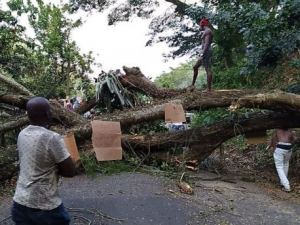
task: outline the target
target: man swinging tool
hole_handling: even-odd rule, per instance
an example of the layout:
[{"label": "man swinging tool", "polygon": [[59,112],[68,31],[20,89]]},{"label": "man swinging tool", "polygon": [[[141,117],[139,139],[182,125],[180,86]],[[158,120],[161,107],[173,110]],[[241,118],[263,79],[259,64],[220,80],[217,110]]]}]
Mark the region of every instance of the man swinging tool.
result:
[{"label": "man swinging tool", "polygon": [[205,68],[207,76],[207,87],[205,92],[210,93],[211,91],[212,76],[211,65],[212,50],[211,46],[213,38],[213,34],[212,30],[208,27],[209,25],[209,21],[206,17],[200,21],[200,25],[201,27],[204,32],[201,37],[202,41],[201,47],[202,51],[200,55],[200,57],[196,63],[193,68],[194,72],[193,81],[192,80],[191,90],[192,92],[195,88],[195,84],[198,74],[198,69],[201,65]]}]

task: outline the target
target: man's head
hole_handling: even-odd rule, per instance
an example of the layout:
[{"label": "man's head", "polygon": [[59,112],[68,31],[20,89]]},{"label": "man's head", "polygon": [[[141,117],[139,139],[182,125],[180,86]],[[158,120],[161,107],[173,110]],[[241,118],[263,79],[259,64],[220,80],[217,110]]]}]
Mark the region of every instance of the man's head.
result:
[{"label": "man's head", "polygon": [[45,98],[39,97],[34,97],[28,101],[26,108],[31,125],[35,125],[44,127],[48,127],[51,124],[52,118],[51,108],[49,102]]},{"label": "man's head", "polygon": [[199,24],[200,25],[203,30],[204,28],[205,27],[209,26],[209,19],[205,18],[201,20]]}]

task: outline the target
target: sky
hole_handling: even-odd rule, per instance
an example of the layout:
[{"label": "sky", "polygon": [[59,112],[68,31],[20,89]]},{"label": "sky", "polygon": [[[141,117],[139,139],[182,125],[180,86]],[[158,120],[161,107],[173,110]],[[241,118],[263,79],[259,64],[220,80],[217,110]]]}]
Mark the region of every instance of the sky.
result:
[{"label": "sky", "polygon": [[[144,20],[139,18],[135,18],[130,22],[122,22],[112,26],[108,26],[107,13],[103,14],[99,13],[94,13],[84,18],[85,24],[73,32],[72,37],[77,43],[80,48],[83,52],[93,51],[97,61],[101,63],[105,72],[111,69],[120,69],[124,66],[131,67],[139,67],[145,75],[154,78],[161,74],[164,71],[170,71],[169,67],[175,67],[187,61],[188,57],[179,58],[174,60],[170,60],[166,63],[163,58],[162,54],[171,51],[165,43],[160,43],[150,47],[145,46],[150,37],[146,35],[149,31],[148,27],[151,20]],[[83,14],[81,11],[79,14]]]},{"label": "sky", "polygon": [[[70,17],[74,19],[81,17],[84,22],[82,26],[74,30],[72,34],[72,39],[76,42],[82,53],[86,53],[92,51],[97,63],[99,63],[103,66],[99,68],[95,66],[93,67],[94,73],[89,75],[92,77],[96,77],[102,70],[106,71],[111,70],[122,69],[123,66],[132,67],[139,67],[145,76],[155,78],[164,72],[170,71],[170,67],[175,68],[190,59],[188,56],[175,59],[169,59],[168,62],[164,62],[163,53],[169,53],[171,49],[164,43],[156,44],[150,47],[145,46],[150,37],[146,35],[149,31],[148,27],[150,23],[151,19],[145,20],[146,19],[135,18],[128,22],[122,22],[112,26],[108,26],[107,11],[103,13],[94,12],[89,14],[83,11],[79,11],[74,15]],[[31,37],[34,33],[33,31],[29,26],[25,15],[19,18],[19,20],[27,29],[27,34]],[[171,4],[161,0],[161,4],[157,13],[163,13]],[[58,4],[62,1],[54,0],[44,0],[45,3],[49,2]],[[5,10],[5,4],[1,5]]]}]

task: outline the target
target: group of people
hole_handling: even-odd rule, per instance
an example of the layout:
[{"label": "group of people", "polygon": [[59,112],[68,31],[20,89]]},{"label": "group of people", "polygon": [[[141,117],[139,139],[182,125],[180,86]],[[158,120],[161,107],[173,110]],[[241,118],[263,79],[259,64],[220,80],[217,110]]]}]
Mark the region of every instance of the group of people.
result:
[{"label": "group of people", "polygon": [[[49,103],[45,98],[35,97],[28,101],[26,109],[31,124],[20,132],[17,145],[18,149],[20,164],[20,171],[16,189],[13,199],[14,201],[12,208],[12,218],[16,225],[29,224],[41,224],[66,225],[70,223],[70,216],[64,207],[61,199],[58,193],[58,187],[57,187],[59,176],[68,177],[72,177],[76,175],[76,170],[73,162],[67,150],[61,135],[49,130],[51,124],[52,118],[51,108]],[[292,153],[292,146],[297,143],[297,138],[291,131],[278,129],[274,133],[271,145],[274,149],[274,156],[276,168],[283,188],[282,190],[287,192],[291,191],[290,184],[287,178],[290,158]],[[207,73],[207,92],[211,92],[211,87],[212,73],[210,69],[212,52],[211,46],[213,35],[207,19],[200,20],[200,25],[204,31],[202,38],[202,52],[199,59],[194,67],[194,76],[192,88],[194,87],[198,73],[199,66],[203,65]],[[75,101],[66,102],[67,108],[71,110],[79,105]]]}]

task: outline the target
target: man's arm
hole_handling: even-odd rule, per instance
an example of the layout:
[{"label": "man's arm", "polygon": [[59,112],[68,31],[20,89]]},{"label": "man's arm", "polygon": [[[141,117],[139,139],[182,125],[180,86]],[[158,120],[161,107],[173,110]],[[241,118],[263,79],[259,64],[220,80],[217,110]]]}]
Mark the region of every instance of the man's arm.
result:
[{"label": "man's arm", "polygon": [[275,130],[272,136],[271,142],[270,146],[274,149],[272,150],[275,150],[277,142],[277,131]]},{"label": "man's arm", "polygon": [[295,145],[298,141],[298,140],[297,136],[293,133],[292,137],[291,138],[292,140],[291,141],[292,145]]},{"label": "man's arm", "polygon": [[76,171],[75,166],[72,159],[70,158],[72,157],[69,157],[63,161],[59,163],[58,164],[58,172],[60,176],[61,174],[61,176],[70,178],[75,176],[77,172]]},{"label": "man's arm", "polygon": [[204,47],[202,51],[202,56],[204,56],[207,52],[210,46],[210,44],[212,37],[212,32],[210,30],[206,30],[208,31],[205,31],[204,36]]}]

